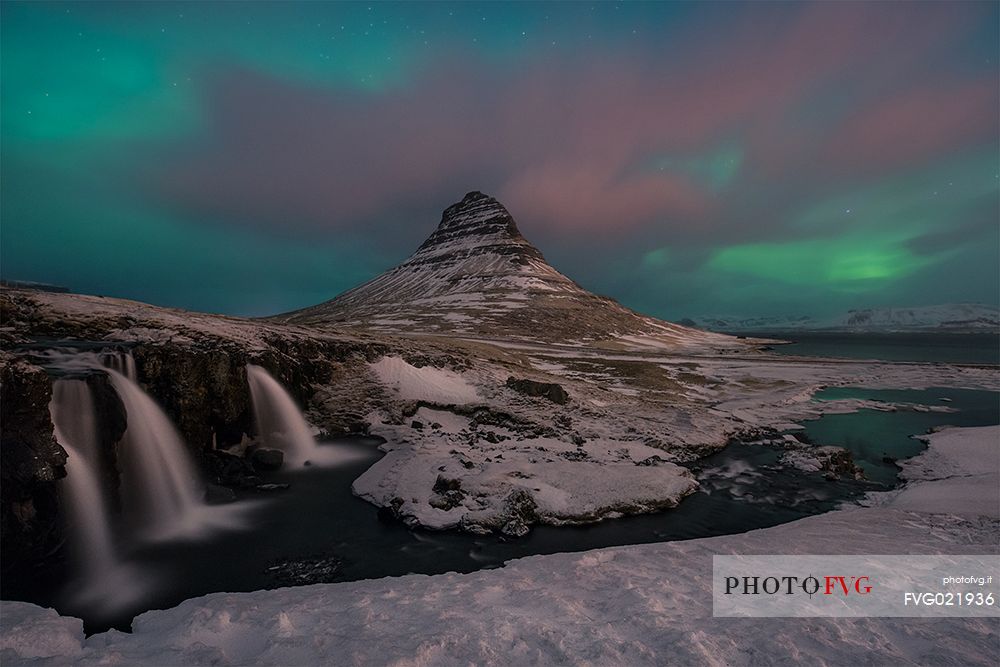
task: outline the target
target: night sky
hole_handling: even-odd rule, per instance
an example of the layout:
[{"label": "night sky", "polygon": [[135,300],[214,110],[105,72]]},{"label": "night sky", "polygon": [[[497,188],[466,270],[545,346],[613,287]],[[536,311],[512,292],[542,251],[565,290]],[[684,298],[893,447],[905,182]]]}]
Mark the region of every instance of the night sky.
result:
[{"label": "night sky", "polygon": [[1000,301],[998,3],[520,4],[2,3],[2,175],[0,270],[5,278],[57,283],[75,290],[208,311],[260,316],[324,301],[403,260],[436,227],[442,209],[475,189],[499,198],[551,263],[585,287],[657,316],[825,314],[854,307]]}]

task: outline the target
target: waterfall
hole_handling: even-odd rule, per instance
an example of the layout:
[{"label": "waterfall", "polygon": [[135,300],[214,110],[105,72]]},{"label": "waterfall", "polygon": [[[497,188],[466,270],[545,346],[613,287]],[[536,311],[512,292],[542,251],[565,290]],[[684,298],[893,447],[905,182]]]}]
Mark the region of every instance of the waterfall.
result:
[{"label": "waterfall", "polygon": [[118,351],[114,352],[105,352],[102,356],[104,366],[112,369],[123,375],[128,379],[134,382],[138,380],[136,364],[132,353],[128,351]]},{"label": "waterfall", "polygon": [[112,537],[107,504],[99,480],[99,456],[94,405],[90,387],[84,380],[63,379],[54,382],[52,399],[49,406],[56,439],[67,453],[67,477],[60,482],[60,492],[68,517],[68,525],[73,549],[77,554],[85,581],[94,581],[117,566]]},{"label": "waterfall", "polygon": [[[157,570],[140,566],[127,555],[137,539],[197,538],[212,530],[239,530],[248,526],[247,512],[257,505],[252,502],[214,506],[206,505],[194,465],[171,421],[137,383],[136,365],[131,353],[53,348],[40,354],[49,370],[57,374],[49,407],[56,439],[67,453],[66,477],[58,483],[71,549],[77,573],[61,593],[66,609],[76,609],[93,617],[95,613],[113,615],[132,606],[159,585]],[[131,529],[126,533],[118,532],[123,522],[113,517],[102,474],[97,398],[86,378],[97,373],[106,374],[126,411],[127,427],[117,449],[122,507]]]},{"label": "waterfall", "polygon": [[267,446],[282,450],[285,456],[285,461],[294,466],[302,465],[308,461],[315,462],[318,454],[318,447],[302,414],[289,394],[264,368],[249,363],[246,368],[257,427],[260,437]]},{"label": "waterfall", "polygon": [[71,550],[79,567],[79,576],[64,591],[64,601],[72,608],[78,607],[90,614],[97,612],[111,614],[133,603],[145,594],[150,580],[148,576],[143,577],[129,564],[121,560],[115,547],[108,503],[101,485],[96,415],[92,392],[86,381],[79,379],[60,379],[53,384],[53,394],[49,407],[56,439],[67,453],[66,476],[60,483],[60,495],[66,516]]},{"label": "waterfall", "polygon": [[152,535],[161,535],[175,531],[192,528],[191,522],[197,518],[203,505],[203,490],[200,485],[191,459],[173,425],[156,403],[135,382],[111,367],[106,371],[127,412],[127,428],[118,449],[118,456],[121,469],[123,506],[135,525],[140,525]]}]

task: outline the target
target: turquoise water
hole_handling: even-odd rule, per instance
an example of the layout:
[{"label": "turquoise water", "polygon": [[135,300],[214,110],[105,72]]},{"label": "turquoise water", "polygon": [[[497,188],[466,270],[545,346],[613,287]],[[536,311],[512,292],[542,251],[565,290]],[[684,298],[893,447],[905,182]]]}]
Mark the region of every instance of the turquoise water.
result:
[{"label": "turquoise water", "polygon": [[873,389],[855,387],[827,388],[816,394],[815,400],[866,399],[890,403],[911,403],[951,407],[956,412],[918,412],[910,410],[891,412],[864,410],[855,413],[826,415],[818,419],[805,422],[805,433],[811,442],[821,445],[838,445],[850,450],[856,462],[865,469],[866,478],[889,487],[897,482],[898,467],[883,460],[886,456],[893,459],[909,458],[923,451],[925,443],[912,437],[942,426],[982,426],[1000,423],[1000,393],[985,391],[939,388],[919,390]]}]

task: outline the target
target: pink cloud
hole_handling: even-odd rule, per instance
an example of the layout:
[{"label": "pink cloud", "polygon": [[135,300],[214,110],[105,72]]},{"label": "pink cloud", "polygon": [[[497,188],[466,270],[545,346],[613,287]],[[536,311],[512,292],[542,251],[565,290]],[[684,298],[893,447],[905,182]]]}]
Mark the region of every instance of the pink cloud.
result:
[{"label": "pink cloud", "polygon": [[601,165],[588,165],[551,163],[538,168],[527,169],[505,184],[499,196],[517,214],[536,220],[543,220],[564,230],[587,228],[602,228],[612,232],[668,215],[676,221],[698,221],[709,209],[712,203],[707,195],[682,177],[651,175],[618,180]]},{"label": "pink cloud", "polygon": [[[784,11],[756,11],[710,34],[711,39],[615,52],[597,51],[574,57],[549,56],[523,60],[515,70],[486,64],[465,53],[431,66],[408,86],[380,94],[321,90],[245,71],[228,71],[211,80],[207,89],[211,126],[202,140],[169,152],[150,180],[166,203],[213,217],[253,224],[325,229],[357,226],[390,210],[414,210],[414,201],[436,210],[473,188],[497,193],[515,212],[562,230],[635,227],[660,220],[682,234],[710,233],[721,217],[747,214],[738,203],[712,192],[693,174],[643,169],[650,156],[710,154],[719,144],[736,141],[746,150],[739,184],[824,183],[860,163],[888,168],[935,157],[995,135],[996,93],[994,80],[924,82],[925,67],[977,23],[978,9],[974,5],[815,3]],[[823,106],[827,98],[836,100],[840,109]]]},{"label": "pink cloud", "polygon": [[821,156],[841,169],[860,169],[866,171],[909,165],[945,152],[982,144],[986,140],[997,137],[997,119],[1000,112],[997,81],[988,79],[933,86],[924,85],[893,95],[851,116],[837,130],[822,149]]}]

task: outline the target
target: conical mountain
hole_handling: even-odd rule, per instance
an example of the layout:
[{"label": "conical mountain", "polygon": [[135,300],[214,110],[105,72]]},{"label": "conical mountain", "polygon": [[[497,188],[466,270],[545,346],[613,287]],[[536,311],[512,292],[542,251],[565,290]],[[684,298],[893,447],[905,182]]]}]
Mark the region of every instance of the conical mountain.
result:
[{"label": "conical mountain", "polygon": [[541,252],[523,237],[511,215],[496,199],[480,192],[470,192],[459,202],[446,208],[437,228],[406,261],[371,280],[324,303],[278,317],[283,321],[306,324],[331,324],[396,333],[443,334],[474,338],[504,338],[572,344],[604,342],[604,347],[617,341],[627,348],[704,344],[725,345],[731,338],[657,320],[631,311],[613,300],[590,293],[547,263]]}]

